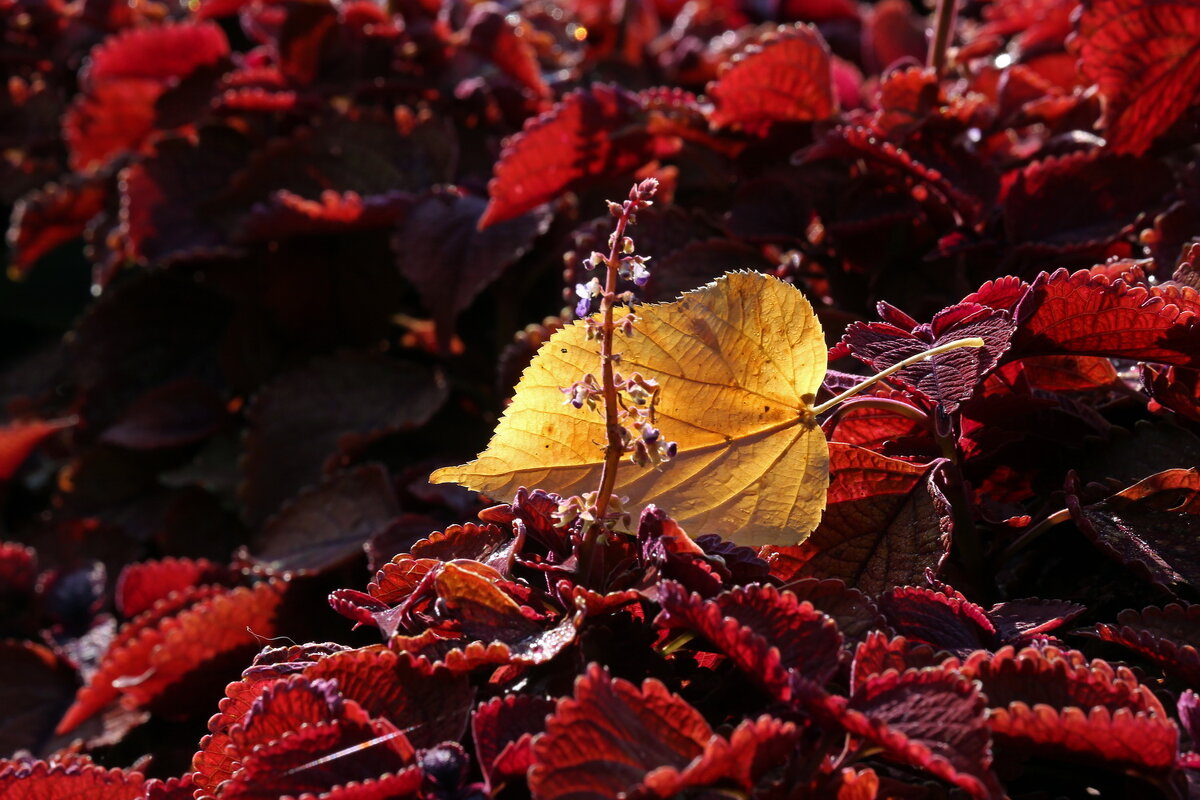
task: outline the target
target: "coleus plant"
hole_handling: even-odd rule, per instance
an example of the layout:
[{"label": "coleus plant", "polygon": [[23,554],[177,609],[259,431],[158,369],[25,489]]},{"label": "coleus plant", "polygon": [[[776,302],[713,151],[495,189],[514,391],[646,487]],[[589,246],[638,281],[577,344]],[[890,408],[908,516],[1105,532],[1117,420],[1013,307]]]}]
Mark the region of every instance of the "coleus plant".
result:
[{"label": "coleus plant", "polygon": [[[1173,0],[986,2],[926,15],[903,2],[855,3],[347,3],[211,0],[191,5],[0,1],[3,205],[13,207],[3,308],[6,342],[0,460],[3,493],[0,796],[29,798],[634,796],[889,797],[1187,796],[1199,762],[1196,659],[1198,398],[1200,180],[1196,148],[1199,5]],[[803,290],[828,336],[827,370],[812,407],[930,347],[976,337],[985,343],[904,368],[816,420],[829,443],[826,509],[805,541],[757,548],[663,500],[630,520],[631,534],[593,539],[534,475],[486,502],[425,477],[480,450],[529,358],[563,325],[612,226],[602,202],[648,176],[660,181],[654,206],[638,211],[638,251],[655,265],[642,287],[635,268],[616,290],[664,304],[734,268],[772,275]],[[574,367],[546,379],[555,394],[583,376]],[[661,306],[632,307],[648,326]],[[697,354],[685,376],[714,368]]]}]

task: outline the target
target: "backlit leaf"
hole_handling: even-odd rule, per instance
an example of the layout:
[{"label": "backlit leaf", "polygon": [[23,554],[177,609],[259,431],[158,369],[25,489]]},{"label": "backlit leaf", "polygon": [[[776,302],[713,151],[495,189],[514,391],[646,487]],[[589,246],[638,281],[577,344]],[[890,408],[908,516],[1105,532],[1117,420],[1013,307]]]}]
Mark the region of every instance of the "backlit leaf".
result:
[{"label": "backlit leaf", "polygon": [[669,582],[660,587],[660,599],[663,609],[655,624],[688,629],[703,636],[753,679],[781,699],[788,699],[789,678],[797,675],[819,686],[824,684],[837,672],[842,637],[832,619],[789,592],[780,592],[772,586],[739,587],[706,601],[694,593],[689,595],[680,585]]},{"label": "backlit leaf", "polygon": [[654,158],[656,139],[641,122],[644,116],[641,102],[637,97],[619,88],[602,84],[570,94],[542,116],[529,119],[521,132],[506,141],[489,187],[490,202],[478,222],[480,228],[512,219],[590,180],[632,171]]},{"label": "backlit leaf", "polygon": [[745,797],[766,771],[784,762],[797,741],[796,726],[765,716],[741,723],[728,739],[714,734],[701,713],[654,678],[645,681],[640,688],[626,681],[614,678],[594,663],[576,682],[574,697],[559,701],[555,714],[547,720],[546,732],[534,743],[534,764],[529,773],[530,790],[536,800],[597,799],[621,796],[651,798],[716,796],[717,792],[700,792],[701,787],[728,787]]},{"label": "backlit leaf", "polygon": [[[629,497],[635,509],[652,502],[670,510],[675,520],[693,535],[714,532],[742,544],[792,544],[805,538],[820,519],[828,484],[828,446],[812,415],[812,402],[825,373],[826,357],[821,329],[806,298],[791,286],[759,273],[731,273],[671,303],[638,307],[634,337],[617,339],[622,374],[638,372],[663,386],[655,411],[663,437],[678,444],[678,456],[661,471],[624,465],[617,474],[615,493]],[[512,496],[522,484],[566,495],[587,492],[599,485],[605,436],[603,417],[594,411],[564,405],[560,387],[599,368],[598,342],[586,339],[586,326],[580,321],[554,334],[526,370],[487,450],[469,464],[435,471],[433,482],[454,482],[499,497]]]},{"label": "backlit leaf", "polygon": [[9,480],[39,444],[54,433],[74,424],[74,420],[29,420],[18,422],[11,422],[0,426],[0,481]]},{"label": "backlit leaf", "polygon": [[1123,280],[1110,278],[1096,270],[1081,270],[1074,273],[1061,269],[1049,274],[1043,273],[1033,282],[1029,300],[1032,311],[1021,323],[1015,336],[1009,358],[1036,355],[1078,354],[1155,361],[1182,366],[1194,366],[1200,363],[1200,326],[1195,319],[1200,306],[1200,295],[1194,289],[1165,286],[1149,287],[1131,285]]},{"label": "backlit leaf", "polygon": [[712,124],[718,128],[733,127],[757,132],[766,130],[772,122],[792,122],[825,119],[838,110],[833,88],[829,48],[815,29],[804,24],[780,28],[736,54],[709,89],[715,107],[711,115]]},{"label": "backlit leaf", "polygon": [[1147,150],[1156,137],[1164,133],[1200,94],[1200,2],[1182,0],[1148,2],[1144,0],[1103,0],[1088,4],[1079,21],[1078,44],[1082,73],[1097,84],[1104,103],[1103,121],[1109,146],[1117,152],[1139,154]]},{"label": "backlit leaf", "polygon": [[976,686],[951,669],[943,668],[911,669],[901,672],[889,670],[868,678],[857,687],[841,717],[842,724],[852,733],[869,740],[881,747],[886,757],[922,769],[965,790],[974,798],[998,798],[1003,794],[992,770],[991,736],[984,716],[985,699]]},{"label": "backlit leaf", "polygon": [[1172,591],[1187,587],[1200,588],[1200,565],[1195,546],[1197,521],[1200,517],[1200,469],[1165,469],[1098,503],[1081,505],[1076,492],[1069,489],[1068,506],[1077,525],[1100,549],[1119,561],[1131,566],[1142,575]]},{"label": "backlit leaf", "polygon": [[968,658],[956,671],[980,685],[990,705],[988,724],[1001,747],[1056,758],[1143,769],[1169,769],[1174,762],[1179,734],[1155,695],[1125,667],[1114,668],[1100,659],[1089,662],[1081,653],[1050,647],[1017,651],[1007,647],[993,654],[980,651]]},{"label": "backlit leaf", "polygon": [[97,800],[129,800],[140,796],[144,781],[141,773],[119,769],[107,770],[84,759],[79,762],[73,761],[55,762],[11,760],[0,760],[0,798],[7,800],[66,800],[70,798],[93,798]]}]

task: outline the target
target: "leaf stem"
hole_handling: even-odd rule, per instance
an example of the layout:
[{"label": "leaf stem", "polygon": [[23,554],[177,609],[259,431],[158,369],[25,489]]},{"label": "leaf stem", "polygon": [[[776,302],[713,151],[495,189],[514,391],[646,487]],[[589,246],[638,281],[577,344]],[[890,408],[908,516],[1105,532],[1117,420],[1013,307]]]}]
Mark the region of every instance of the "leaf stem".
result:
[{"label": "leaf stem", "polygon": [[958,0],[938,0],[935,13],[935,25],[927,60],[927,66],[933,68],[940,79],[945,68],[946,62],[946,53],[956,17]]},{"label": "leaf stem", "polygon": [[992,602],[997,589],[983,560],[984,549],[972,511],[973,505],[961,467],[957,433],[954,422],[942,407],[938,406],[934,411],[933,422],[934,437],[947,461],[940,471],[941,489],[948,504],[953,529],[952,540],[953,552],[974,588],[973,596],[980,602],[987,604]]},{"label": "leaf stem", "polygon": [[872,376],[813,409],[813,413],[818,416],[868,388],[877,382],[894,374],[905,368],[958,348],[969,347],[982,347],[986,345],[982,338],[972,337],[946,343],[909,357]]}]

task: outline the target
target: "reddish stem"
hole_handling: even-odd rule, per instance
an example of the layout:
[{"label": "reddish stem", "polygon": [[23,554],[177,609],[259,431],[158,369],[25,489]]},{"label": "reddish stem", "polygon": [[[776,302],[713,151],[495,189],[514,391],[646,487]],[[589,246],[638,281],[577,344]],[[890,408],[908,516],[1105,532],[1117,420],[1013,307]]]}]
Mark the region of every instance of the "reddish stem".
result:
[{"label": "reddish stem", "polygon": [[937,77],[941,78],[946,65],[946,53],[956,19],[958,0],[938,0],[935,13],[934,29],[927,60],[927,65],[935,70]]},{"label": "reddish stem", "polygon": [[617,469],[624,450],[621,441],[622,428],[618,416],[618,404],[614,373],[612,348],[614,331],[613,312],[616,301],[619,259],[622,241],[634,204],[625,207],[617,222],[607,263],[606,283],[601,302],[602,320],[600,334],[601,375],[604,400],[606,435],[605,456],[595,510],[595,526],[602,526],[613,489],[615,485]]}]

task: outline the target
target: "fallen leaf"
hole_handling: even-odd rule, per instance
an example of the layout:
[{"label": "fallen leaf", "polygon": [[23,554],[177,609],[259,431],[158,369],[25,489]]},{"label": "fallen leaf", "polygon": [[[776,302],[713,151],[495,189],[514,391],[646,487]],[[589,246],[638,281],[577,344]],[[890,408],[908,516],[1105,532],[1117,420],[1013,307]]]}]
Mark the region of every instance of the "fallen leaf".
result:
[{"label": "fallen leaf", "polygon": [[[635,335],[617,338],[621,374],[638,372],[663,386],[656,408],[657,424],[665,438],[678,444],[678,456],[661,471],[621,465],[613,492],[630,498],[630,511],[653,502],[671,511],[673,518],[691,534],[716,533],[741,544],[794,544],[804,539],[820,520],[829,481],[829,448],[813,414],[813,400],[827,368],[822,330],[807,300],[794,287],[760,273],[735,272],[688,293],[673,303],[636,306]],[[605,432],[602,414],[564,404],[560,387],[599,370],[598,340],[588,341],[586,324],[577,322],[555,333],[526,369],[487,449],[473,463],[437,470],[430,478],[435,483],[453,482],[499,497],[511,497],[520,486],[534,486],[566,496],[594,490],[600,483]]]}]

